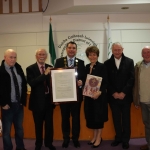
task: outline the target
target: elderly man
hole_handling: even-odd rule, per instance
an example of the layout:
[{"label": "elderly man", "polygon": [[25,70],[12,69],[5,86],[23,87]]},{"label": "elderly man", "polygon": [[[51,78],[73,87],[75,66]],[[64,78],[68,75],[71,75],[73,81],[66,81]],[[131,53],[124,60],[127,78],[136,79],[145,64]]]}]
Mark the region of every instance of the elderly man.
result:
[{"label": "elderly man", "polygon": [[138,107],[141,106],[142,116],[143,122],[145,126],[145,133],[147,144],[140,147],[142,148],[139,149],[144,150],[150,150],[150,89],[149,91],[150,87],[150,46],[145,46],[142,50],[142,54],[143,60],[137,63],[135,67],[135,78],[134,95],[134,103],[136,108],[140,108]]},{"label": "elderly man", "polygon": [[123,48],[121,44],[117,42],[112,44],[112,54],[111,58],[103,63],[106,65],[108,76],[108,99],[112,113],[113,121],[116,134],[115,139],[111,144],[112,147],[116,146],[120,143],[122,142],[122,148],[124,149],[128,149],[129,147],[130,133],[130,111],[131,103],[133,99],[132,91],[134,83],[134,65],[133,60],[123,55]]},{"label": "elderly man", "polygon": [[0,70],[0,93],[1,97],[0,98],[0,102],[2,109],[2,114],[3,134],[2,133],[3,140],[3,146],[4,150],[13,150],[13,146],[11,140],[10,134],[12,122],[14,124],[15,134],[16,150],[25,150],[24,146],[23,137],[24,136],[22,124],[23,124],[23,114],[24,116],[23,108],[23,104],[25,107],[26,103],[26,95],[27,90],[25,77],[23,71],[21,67],[16,61],[17,57],[17,53],[12,49],[9,49],[5,51],[4,55],[4,59],[2,62]]},{"label": "elderly man", "polygon": [[44,126],[44,145],[50,149],[48,150],[55,150],[56,148],[52,145],[53,139],[53,109],[54,107],[52,103],[51,102],[51,97],[50,80],[50,74],[49,76],[51,66],[45,63],[45,62],[47,58],[47,51],[44,49],[38,49],[36,52],[36,58],[37,62],[33,64],[26,68],[27,74],[27,81],[31,87],[31,92],[29,102],[29,108],[32,112],[34,120],[35,128],[36,139],[35,146],[36,144],[35,150],[41,150],[41,148],[43,144],[43,124]]}]

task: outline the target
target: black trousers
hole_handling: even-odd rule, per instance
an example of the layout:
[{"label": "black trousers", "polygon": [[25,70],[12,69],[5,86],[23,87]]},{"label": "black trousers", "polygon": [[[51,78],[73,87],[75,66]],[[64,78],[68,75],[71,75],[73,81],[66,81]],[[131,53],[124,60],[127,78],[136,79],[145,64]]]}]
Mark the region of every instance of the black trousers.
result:
[{"label": "black trousers", "polygon": [[66,142],[70,140],[70,128],[71,130],[70,123],[70,114],[72,117],[72,139],[73,141],[77,141],[79,137],[80,129],[80,112],[81,102],[74,102],[70,103],[66,103],[60,104],[61,111],[62,121],[62,130],[64,142],[65,140]]},{"label": "black trousers", "polygon": [[[45,107],[41,110],[42,109],[34,110],[32,112],[34,120],[35,127],[36,141],[35,143],[36,147],[41,147],[43,143],[43,129],[44,131],[44,143],[46,147],[48,147],[52,144],[53,140],[53,105],[49,103],[45,103]],[[44,126],[44,130],[43,128]],[[49,102],[49,99],[48,100]]]},{"label": "black trousers", "polygon": [[110,105],[112,112],[113,121],[116,134],[115,139],[116,141],[125,142],[129,142],[130,138],[131,131],[130,118],[130,111],[131,103],[126,102],[121,100],[116,100],[116,102],[115,103],[111,103]]}]

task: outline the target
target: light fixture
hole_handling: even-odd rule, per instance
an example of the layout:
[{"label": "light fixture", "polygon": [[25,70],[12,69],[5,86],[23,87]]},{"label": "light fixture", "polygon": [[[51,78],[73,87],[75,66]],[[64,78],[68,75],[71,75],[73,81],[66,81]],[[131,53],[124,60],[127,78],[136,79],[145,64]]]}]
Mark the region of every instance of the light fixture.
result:
[{"label": "light fixture", "polygon": [[129,7],[123,7],[120,9],[129,9]]}]

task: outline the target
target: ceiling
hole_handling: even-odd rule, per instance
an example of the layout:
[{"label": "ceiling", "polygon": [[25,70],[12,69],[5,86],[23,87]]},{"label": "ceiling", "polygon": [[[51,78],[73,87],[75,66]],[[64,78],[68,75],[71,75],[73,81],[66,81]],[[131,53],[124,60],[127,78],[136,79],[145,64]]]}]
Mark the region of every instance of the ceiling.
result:
[{"label": "ceiling", "polygon": [[[103,14],[107,13],[111,14],[122,13],[149,13],[150,15],[150,0],[110,0],[70,0],[49,0],[49,3],[45,1],[44,0],[43,7],[47,7],[46,12],[45,10],[44,15],[62,15],[85,14]],[[124,7],[128,7],[128,9],[121,9]],[[84,2],[86,3],[83,3]]]}]

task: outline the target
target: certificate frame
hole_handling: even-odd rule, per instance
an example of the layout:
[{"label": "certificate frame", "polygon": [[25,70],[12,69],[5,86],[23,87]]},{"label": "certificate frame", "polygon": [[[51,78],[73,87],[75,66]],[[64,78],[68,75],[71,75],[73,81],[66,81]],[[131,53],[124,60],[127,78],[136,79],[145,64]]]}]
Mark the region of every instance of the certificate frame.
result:
[{"label": "certificate frame", "polygon": [[50,85],[52,92],[52,102],[55,103],[73,102],[77,102],[78,100],[77,88],[76,75],[76,69],[74,68],[53,68],[52,70],[51,68]]}]

